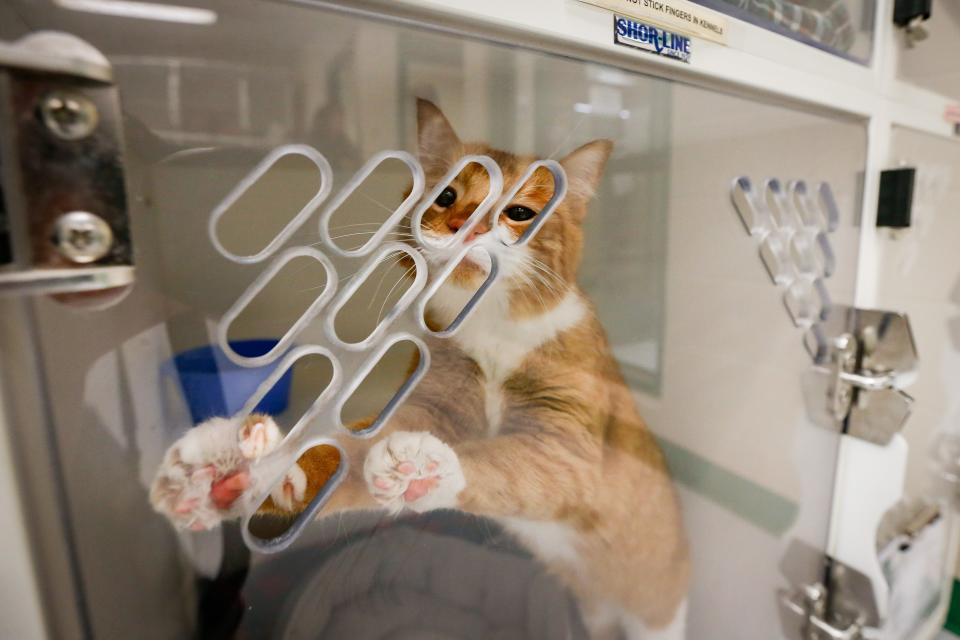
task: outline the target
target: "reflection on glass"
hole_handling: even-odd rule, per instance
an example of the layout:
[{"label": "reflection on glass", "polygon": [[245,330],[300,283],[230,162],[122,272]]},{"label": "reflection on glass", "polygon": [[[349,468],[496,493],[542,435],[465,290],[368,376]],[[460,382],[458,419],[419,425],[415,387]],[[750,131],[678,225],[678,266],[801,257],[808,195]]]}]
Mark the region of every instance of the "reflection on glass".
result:
[{"label": "reflection on glass", "polygon": [[697,3],[731,15],[737,18],[759,25],[820,48],[864,62],[869,60],[876,0],[692,0]]}]

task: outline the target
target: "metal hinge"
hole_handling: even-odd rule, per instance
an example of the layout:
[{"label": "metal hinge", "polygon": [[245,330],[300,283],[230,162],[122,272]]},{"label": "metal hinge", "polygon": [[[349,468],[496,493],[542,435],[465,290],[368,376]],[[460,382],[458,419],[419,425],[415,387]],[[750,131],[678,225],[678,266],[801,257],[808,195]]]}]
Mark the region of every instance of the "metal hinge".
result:
[{"label": "metal hinge", "polygon": [[38,32],[13,43],[0,42],[0,267],[0,295],[63,294],[125,289],[133,280],[133,262],[123,164],[119,99],[108,60],[93,47],[70,35],[52,32]]},{"label": "metal hinge", "polygon": [[822,578],[793,588],[781,589],[778,593],[782,631],[788,640],[863,640],[865,630],[879,626],[879,616],[870,579],[861,573],[795,539],[788,550],[781,567],[785,574],[789,573],[786,567],[803,565],[807,568],[815,568]]},{"label": "metal hinge", "polygon": [[912,382],[917,366],[917,353],[906,314],[876,310],[866,310],[836,305],[825,319],[811,328],[806,337],[806,343],[814,361],[814,368],[804,377],[803,386],[807,413],[815,423],[878,444],[886,444],[902,427],[911,412],[913,399],[900,388]]}]

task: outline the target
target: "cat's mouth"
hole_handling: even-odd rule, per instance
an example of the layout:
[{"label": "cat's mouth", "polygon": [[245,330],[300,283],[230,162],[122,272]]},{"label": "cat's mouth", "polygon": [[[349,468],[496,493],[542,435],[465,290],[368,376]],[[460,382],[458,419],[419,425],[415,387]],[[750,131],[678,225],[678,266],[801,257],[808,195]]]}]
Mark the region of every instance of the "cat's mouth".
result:
[{"label": "cat's mouth", "polygon": [[486,249],[481,246],[473,246],[467,253],[462,260],[458,268],[470,270],[471,269],[479,270],[484,275],[489,274],[492,264],[492,259],[490,253]]},{"label": "cat's mouth", "polygon": [[[485,276],[490,273],[492,266],[492,259],[490,251],[485,245],[489,242],[489,233],[483,233],[465,242],[470,248],[453,271],[454,275],[462,278],[466,276]],[[429,264],[439,267],[445,265],[462,250],[462,245],[456,244],[450,247],[443,246],[450,240],[451,235],[441,235],[434,232],[425,232],[424,236],[427,241],[423,247],[423,252]]]}]

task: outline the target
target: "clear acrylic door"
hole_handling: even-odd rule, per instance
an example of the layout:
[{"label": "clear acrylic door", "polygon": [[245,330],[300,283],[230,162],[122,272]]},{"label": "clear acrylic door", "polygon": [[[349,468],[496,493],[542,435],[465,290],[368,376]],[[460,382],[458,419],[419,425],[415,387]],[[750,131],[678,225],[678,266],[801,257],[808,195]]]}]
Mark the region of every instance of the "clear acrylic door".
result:
[{"label": "clear acrylic door", "polygon": [[[802,336],[833,303],[852,303],[857,255],[857,189],[866,144],[863,124],[573,60],[329,9],[233,0],[179,16],[193,24],[84,12],[96,4],[14,5],[23,22],[0,26],[8,41],[39,28],[70,32],[99,48],[113,63],[125,115],[126,169],[136,262],[136,286],[111,306],[93,311],[46,298],[3,302],[25,318],[6,328],[4,341],[32,336],[55,447],[47,460],[30,461],[28,475],[54,477],[63,495],[79,605],[94,637],[599,638],[620,628],[629,637],[782,638],[777,590],[820,579],[822,564],[790,549],[825,549],[838,435],[807,420],[800,379],[812,364]],[[316,302],[331,278],[318,254],[329,257],[344,293],[365,259],[338,254],[362,249],[412,190],[435,199],[424,218],[427,288],[443,269],[435,238],[469,226],[497,171],[470,164],[446,193],[439,178],[465,151],[493,158],[508,194],[533,157],[557,160],[563,172],[538,171],[489,226],[483,220],[463,234],[509,234],[496,248],[499,279],[452,337],[409,329],[430,353],[430,368],[382,432],[362,439],[375,416],[411,372],[411,343],[396,347],[348,400],[348,383],[360,360],[384,346],[336,348],[343,385],[315,404],[334,372],[323,352],[301,352],[288,377],[275,367],[287,350],[330,345],[331,332],[356,346],[384,316],[412,328],[417,304],[390,316],[415,282],[401,277],[414,259],[394,250],[336,316],[332,300],[288,342],[265,354]],[[303,507],[323,484],[332,496],[323,516],[291,541],[289,516],[254,516],[245,538],[237,521],[260,459],[276,443],[265,419],[196,423],[241,412],[271,372],[278,382],[258,406],[286,433],[306,414],[337,406],[350,433],[309,419],[296,432],[338,437],[343,447],[309,455],[271,498],[274,511]],[[472,263],[452,272],[462,292],[427,304],[434,331],[452,323],[493,259],[470,253]],[[330,215],[327,243],[318,219],[351,177],[379,152],[419,150],[417,162],[388,159]],[[287,151],[219,220],[210,236],[211,214],[270,152]],[[524,250],[510,244],[535,222],[566,176],[566,197]],[[272,265],[280,269],[249,306],[236,304]],[[407,221],[382,240],[416,244]],[[278,553],[251,552],[246,542],[282,540]],[[302,147],[310,146],[329,162],[333,183],[324,185],[322,161]],[[183,490],[184,475],[210,474]],[[301,210],[306,221],[280,237]],[[417,166],[426,170],[426,184],[417,191]],[[310,200],[329,187],[323,206]],[[217,349],[221,336],[236,354]]]},{"label": "clear acrylic door", "polygon": [[[942,3],[932,8],[929,18],[919,24],[922,30],[919,36],[900,27],[897,31],[897,77],[907,83],[929,90],[953,100],[960,99],[960,76],[957,72],[956,66],[950,63],[960,54],[960,7],[952,3]],[[952,122],[956,121],[956,113],[947,114]]]}]

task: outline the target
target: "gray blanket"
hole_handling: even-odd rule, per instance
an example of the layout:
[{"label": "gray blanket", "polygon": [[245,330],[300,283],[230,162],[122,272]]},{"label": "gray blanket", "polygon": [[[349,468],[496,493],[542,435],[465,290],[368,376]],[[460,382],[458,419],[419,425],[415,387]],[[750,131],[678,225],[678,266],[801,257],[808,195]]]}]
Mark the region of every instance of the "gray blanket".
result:
[{"label": "gray blanket", "polygon": [[519,555],[479,545],[460,538],[402,527],[392,527],[356,540],[333,555],[289,599],[280,637],[285,639],[380,640],[578,640],[587,638],[571,596],[536,562]]}]

